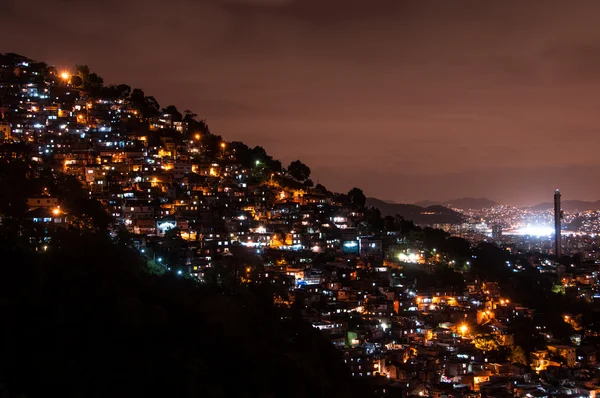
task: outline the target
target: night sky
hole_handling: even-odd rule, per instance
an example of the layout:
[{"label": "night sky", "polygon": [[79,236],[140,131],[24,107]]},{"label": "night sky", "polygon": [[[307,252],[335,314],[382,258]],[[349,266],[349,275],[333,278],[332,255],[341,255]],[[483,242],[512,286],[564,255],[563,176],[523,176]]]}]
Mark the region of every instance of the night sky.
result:
[{"label": "night sky", "polygon": [[520,205],[552,200],[553,189],[561,188],[564,199],[600,200],[600,37],[598,1],[535,1],[269,0],[74,0],[0,0],[0,52],[14,52],[64,68],[85,62],[109,84],[127,83],[155,96],[163,106],[173,103],[182,111],[188,107],[208,121],[212,131],[229,140],[240,140],[251,146],[260,145],[285,163],[299,158],[313,168],[313,179],[333,190],[345,191],[354,186],[362,187],[369,196],[406,203],[422,199],[441,200],[465,196],[484,196],[507,203]]}]

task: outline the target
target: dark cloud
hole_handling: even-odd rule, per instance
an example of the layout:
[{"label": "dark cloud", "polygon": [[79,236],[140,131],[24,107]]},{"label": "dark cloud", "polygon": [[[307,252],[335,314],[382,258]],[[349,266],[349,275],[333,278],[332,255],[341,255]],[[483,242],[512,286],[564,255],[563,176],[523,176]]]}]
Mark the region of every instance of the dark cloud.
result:
[{"label": "dark cloud", "polygon": [[581,0],[574,4],[555,0],[508,1],[300,0],[224,0],[68,1],[64,2],[1,0],[0,7],[0,37],[11,38],[1,50],[20,53],[64,67],[86,62],[110,83],[126,82],[156,96],[161,103],[192,109],[208,120],[212,129],[227,138],[262,146],[285,162],[299,158],[309,163],[324,184],[340,190],[363,185],[369,193],[398,201],[488,195],[498,200],[533,201],[562,184],[584,199],[600,199],[600,190],[581,178],[600,163],[594,151],[600,118],[596,108],[600,66],[600,33],[596,23],[600,2]]}]

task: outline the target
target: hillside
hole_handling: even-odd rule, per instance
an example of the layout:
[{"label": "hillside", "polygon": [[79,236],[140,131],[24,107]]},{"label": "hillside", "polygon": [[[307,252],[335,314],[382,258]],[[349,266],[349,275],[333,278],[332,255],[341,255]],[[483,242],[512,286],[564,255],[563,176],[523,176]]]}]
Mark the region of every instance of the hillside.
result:
[{"label": "hillside", "polygon": [[[318,330],[303,322],[298,309],[273,306],[273,294],[283,294],[276,286],[231,283],[225,263],[216,262],[212,276],[202,285],[195,280],[172,273],[157,275],[134,247],[132,237],[124,230],[108,235],[106,220],[100,219],[96,200],[87,198],[79,182],[42,173],[36,175],[25,161],[0,161],[0,191],[10,195],[0,195],[0,300],[0,354],[3,360],[0,370],[0,391],[3,397],[202,397],[283,397],[294,391],[293,397],[345,397],[362,396],[341,359],[341,355]],[[79,219],[90,218],[87,228],[53,228],[23,219],[25,198],[35,186],[45,186],[58,197],[65,195],[75,199],[70,215]],[[243,258],[242,246],[231,257]],[[34,237],[43,236],[43,247]]]},{"label": "hillside", "polygon": [[[16,128],[0,135],[0,353],[0,396],[5,397],[308,397],[369,397],[341,359],[342,353],[302,317],[303,301],[289,300],[289,278],[277,269],[264,274],[263,261],[252,256],[237,238],[214,242],[212,233],[201,242],[183,238],[180,227],[168,228],[160,238],[156,227],[161,203],[202,201],[205,188],[213,197],[232,188],[249,200],[240,207],[265,205],[265,187],[272,207],[276,194],[285,189],[311,189],[310,168],[296,159],[285,168],[259,145],[251,148],[240,142],[224,141],[190,110],[179,112],[173,104],[162,108],[155,98],[125,84],[105,86],[101,78],[84,65],[65,71],[13,54],[0,55],[0,101],[2,125]],[[223,199],[168,213],[182,225],[222,231],[226,228],[220,216],[234,202]],[[119,208],[126,203],[124,192],[138,201],[128,215],[107,212],[109,201],[119,197]],[[126,227],[140,220],[134,209],[143,209],[144,222],[153,229],[147,236]],[[175,162],[184,160],[188,166],[191,157],[204,172],[187,170],[175,176]],[[126,165],[125,152],[140,160],[136,171]],[[235,232],[245,236],[250,229],[249,223]],[[227,211],[228,219],[239,221],[236,211]],[[313,190],[334,195],[318,184]],[[237,178],[220,170],[235,169]],[[208,241],[215,248],[199,250]],[[30,140],[23,140],[24,130],[30,134]],[[229,254],[220,251],[223,242]],[[106,155],[101,167],[100,154]]]},{"label": "hillside", "polygon": [[425,207],[409,204],[402,204],[388,203],[375,198],[368,198],[366,204],[379,209],[383,216],[394,216],[398,215],[419,225],[428,225],[448,223],[453,224],[459,223],[463,221],[463,217],[460,213],[442,206],[436,205]]},{"label": "hillside", "polygon": [[454,208],[462,210],[479,210],[492,207],[498,205],[498,203],[489,199],[485,198],[479,198],[466,197],[440,202],[431,201],[427,200],[416,202],[415,205],[423,207],[427,207],[435,205],[439,205],[447,207]]}]

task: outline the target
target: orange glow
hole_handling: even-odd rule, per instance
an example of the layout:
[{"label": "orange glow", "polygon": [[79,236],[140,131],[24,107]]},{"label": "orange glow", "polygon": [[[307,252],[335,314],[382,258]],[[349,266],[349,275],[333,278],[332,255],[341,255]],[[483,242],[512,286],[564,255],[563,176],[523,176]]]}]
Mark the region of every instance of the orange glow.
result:
[{"label": "orange glow", "polygon": [[60,75],[61,79],[66,80],[68,80],[69,79],[71,75],[66,71],[64,71],[60,73]]},{"label": "orange glow", "polygon": [[60,213],[60,209],[56,208],[52,210],[53,215],[58,216]]}]

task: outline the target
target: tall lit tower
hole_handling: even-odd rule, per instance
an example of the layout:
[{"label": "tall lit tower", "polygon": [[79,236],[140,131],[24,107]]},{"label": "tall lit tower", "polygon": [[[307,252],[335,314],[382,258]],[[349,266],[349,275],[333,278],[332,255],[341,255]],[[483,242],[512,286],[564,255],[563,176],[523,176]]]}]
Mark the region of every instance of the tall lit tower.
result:
[{"label": "tall lit tower", "polygon": [[561,221],[562,217],[561,204],[561,195],[559,190],[557,189],[554,195],[554,210],[555,232],[555,256],[560,259],[561,253]]}]

